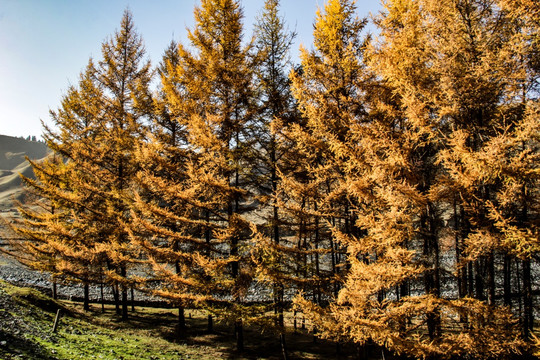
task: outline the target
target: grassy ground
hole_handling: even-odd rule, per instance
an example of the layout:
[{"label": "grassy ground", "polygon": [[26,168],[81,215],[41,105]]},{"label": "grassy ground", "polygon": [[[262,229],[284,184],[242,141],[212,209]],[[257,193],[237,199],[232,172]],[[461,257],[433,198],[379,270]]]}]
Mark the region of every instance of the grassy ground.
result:
[{"label": "grassy ground", "polygon": [[[0,281],[0,359],[126,359],[280,359],[281,355],[279,342],[275,334],[263,333],[257,328],[246,328],[245,333],[245,350],[241,355],[234,351],[235,340],[232,328],[225,324],[216,323],[212,334],[206,331],[206,314],[200,311],[187,310],[186,314],[187,330],[180,334],[175,327],[177,316],[173,309],[138,308],[129,314],[131,319],[126,322],[119,321],[112,307],[107,307],[105,312],[101,313],[101,306],[94,305],[89,312],[83,312],[81,304],[64,301],[57,302],[32,289],[16,287]],[[295,359],[352,359],[356,357],[354,349],[342,346],[338,357],[335,344],[319,340],[315,341],[306,331],[291,332],[287,336],[290,358]],[[61,309],[63,315],[60,320],[57,333],[52,334],[52,327],[57,309]]]}]

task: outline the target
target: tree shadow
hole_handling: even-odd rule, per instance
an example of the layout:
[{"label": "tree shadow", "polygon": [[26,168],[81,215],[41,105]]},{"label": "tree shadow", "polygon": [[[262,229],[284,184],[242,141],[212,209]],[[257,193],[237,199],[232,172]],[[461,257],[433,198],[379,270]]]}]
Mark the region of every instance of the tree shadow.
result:
[{"label": "tree shadow", "polygon": [[39,344],[21,336],[8,333],[3,330],[0,330],[0,357],[5,360],[14,359],[20,359],[22,358],[32,360],[57,360],[57,358],[55,357]]}]

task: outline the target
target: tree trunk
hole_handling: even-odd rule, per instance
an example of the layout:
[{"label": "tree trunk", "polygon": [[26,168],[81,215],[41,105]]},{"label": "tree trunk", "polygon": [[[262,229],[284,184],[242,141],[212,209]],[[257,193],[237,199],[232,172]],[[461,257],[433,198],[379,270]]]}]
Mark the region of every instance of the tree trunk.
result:
[{"label": "tree trunk", "polygon": [[[285,339],[284,324],[284,308],[283,304],[284,296],[284,287],[282,283],[274,282],[274,313],[275,311],[277,325],[280,330],[280,342],[284,360],[288,359]],[[270,158],[272,166],[271,171],[271,179],[273,194],[277,195],[277,189],[278,181],[276,165],[276,154],[274,136],[273,134],[272,136]],[[275,245],[279,245],[280,241],[279,220],[279,209],[277,204],[277,200],[274,199],[272,224],[273,226],[273,237]]]},{"label": "tree trunk", "polygon": [[520,265],[523,261],[517,261],[515,262],[516,274],[516,286],[517,292],[520,296],[518,298],[518,314],[523,315],[523,302],[524,296],[522,296],[522,290],[523,292],[521,281],[522,283],[522,273],[520,270]]},{"label": "tree trunk", "polygon": [[461,239],[463,235],[463,229],[459,230],[462,227],[463,221],[459,221],[463,218],[463,207],[460,207],[460,211],[458,214],[457,207],[457,199],[458,198],[454,197],[453,210],[454,221],[455,243],[456,260],[457,272],[457,278],[458,294],[459,298],[464,298],[467,293],[467,271],[466,267],[461,265],[462,257],[462,244]]},{"label": "tree trunk", "polygon": [[485,300],[484,293],[484,284],[482,275],[483,269],[482,262],[482,258],[479,259],[474,262],[475,272],[475,294],[477,299],[481,300]]},{"label": "tree trunk", "polygon": [[488,283],[488,304],[490,305],[494,305],[495,303],[495,274],[494,253],[492,249],[489,254],[487,260]]},{"label": "tree trunk", "polygon": [[90,310],[89,303],[89,285],[86,281],[84,284],[84,303],[83,307],[84,311],[88,311]]},{"label": "tree trunk", "polygon": [[185,314],[185,310],[183,306],[179,306],[178,309],[178,323],[179,327],[183,329],[186,327]]},{"label": "tree trunk", "polygon": [[[424,255],[428,258],[432,265],[432,270],[427,272],[424,277],[425,287],[426,294],[430,294],[437,298],[440,298],[440,269],[439,260],[440,254],[439,245],[436,237],[434,213],[432,209],[432,205],[428,204],[426,207],[426,211],[423,215],[423,221],[421,221],[424,235]],[[427,314],[427,322],[428,332],[430,339],[434,339],[440,336],[441,330],[441,322],[439,310],[435,308],[435,310]]]},{"label": "tree trunk", "polygon": [[[320,245],[320,229],[319,218],[317,215],[315,218],[315,233],[314,246],[316,250],[318,250]],[[322,297],[321,288],[321,282],[317,280],[314,291],[316,295],[315,304],[321,304]],[[320,263],[319,252],[317,251],[315,253],[315,275],[317,279],[320,279]],[[318,211],[318,206],[315,201],[314,206],[315,213]]]},{"label": "tree trunk", "polygon": [[131,308],[132,312],[135,312],[135,304],[134,295],[134,291],[133,287],[130,288],[131,298]]},{"label": "tree trunk", "polygon": [[282,331],[280,334],[280,342],[283,359],[284,360],[288,360],[288,355],[286,341],[285,333],[282,329]]},{"label": "tree trunk", "polygon": [[235,322],[236,347],[237,351],[241,354],[244,350],[244,344],[243,327],[242,320],[240,319]]},{"label": "tree trunk", "polygon": [[58,296],[57,298],[57,283],[56,279],[53,279],[52,284],[52,296],[54,300],[57,300]]},{"label": "tree trunk", "polygon": [[111,287],[112,292],[114,300],[116,313],[119,317],[121,315],[120,302],[118,285],[117,284],[113,284]]},{"label": "tree trunk", "polygon": [[[127,322],[128,318],[128,309],[129,307],[127,289],[125,283],[121,283],[122,299],[122,320]],[[126,278],[126,268],[125,266],[121,266],[121,274],[120,274],[125,281]]]},{"label": "tree trunk", "polygon": [[523,335],[525,339],[528,339],[533,329],[534,320],[533,309],[532,297],[531,274],[531,266],[530,259],[526,259],[522,261],[523,269],[523,302],[524,306],[523,319]]},{"label": "tree trunk", "polygon": [[100,284],[101,302],[102,313],[106,312],[105,311],[105,307],[104,290],[104,285],[102,281]]},{"label": "tree trunk", "polygon": [[505,254],[504,258],[503,273],[503,281],[504,295],[503,293],[504,300],[504,304],[508,306],[512,306],[511,295],[511,260],[510,255],[506,254]]},{"label": "tree trunk", "polygon": [[[402,281],[402,282],[399,286],[399,297],[401,298],[406,297],[410,295],[410,283],[408,279],[406,279]],[[408,248],[408,243],[406,240],[404,243],[404,247],[407,248]]]},{"label": "tree trunk", "polygon": [[185,332],[186,326],[185,314],[185,310],[183,306],[179,306],[178,309],[178,330],[179,334],[181,334]]},{"label": "tree trunk", "polygon": [[358,344],[356,345],[357,349],[357,356],[358,360],[368,360],[368,356],[367,345],[365,344]]},{"label": "tree trunk", "polygon": [[[534,328],[534,320],[532,292],[531,271],[531,262],[530,258],[527,258],[522,261],[523,273],[523,302],[524,306],[523,327],[523,334],[525,339],[528,339]],[[521,227],[525,227],[527,223],[528,217],[527,190],[524,184],[522,187],[522,206],[519,218],[519,223]]]},{"label": "tree trunk", "polygon": [[468,295],[469,297],[473,297],[474,295],[474,271],[473,262],[469,262],[468,265],[468,277],[467,282],[468,288]]},{"label": "tree trunk", "polygon": [[213,318],[211,314],[209,314],[207,318],[207,329],[208,333],[212,333],[213,331]]}]

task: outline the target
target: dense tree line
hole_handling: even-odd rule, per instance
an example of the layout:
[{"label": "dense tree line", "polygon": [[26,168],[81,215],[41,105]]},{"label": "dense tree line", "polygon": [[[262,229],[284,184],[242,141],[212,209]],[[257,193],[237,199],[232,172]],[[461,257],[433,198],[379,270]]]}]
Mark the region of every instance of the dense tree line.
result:
[{"label": "dense tree line", "polygon": [[[498,358],[532,352],[537,286],[539,235],[539,38],[540,6],[534,1],[478,0],[399,0],[384,2],[384,10],[372,19],[379,32],[375,37],[365,30],[368,20],[359,18],[353,0],[331,0],[315,15],[313,48],[301,48],[300,63],[293,65],[288,55],[294,36],[279,15],[279,0],[266,0],[249,42],[244,39],[242,8],[236,0],[203,0],[195,10],[195,27],[187,32],[189,44],[170,43],[154,74],[130,14],[126,10],[119,30],[102,45],[102,60],[90,60],[77,85],[70,87],[59,109],[50,113],[55,126],[45,129],[44,137],[54,154],[43,163],[32,163],[37,180],[23,179],[40,204],[21,205],[22,220],[14,228],[29,240],[20,245],[20,260],[38,269],[52,273],[54,279],[84,283],[86,308],[90,284],[108,285],[115,297],[119,316],[128,319],[128,290],[135,288],[167,299],[179,308],[179,328],[185,328],[184,308],[207,309],[209,330],[215,317],[233,324],[239,351],[243,348],[243,327],[251,322],[274,330],[280,337],[283,353],[287,358],[284,310],[301,312],[312,321],[316,335],[364,347],[374,343],[389,352],[416,358]],[[254,286],[267,288],[267,298],[255,302],[249,297]],[[156,90],[151,88],[153,75],[161,80]]]}]

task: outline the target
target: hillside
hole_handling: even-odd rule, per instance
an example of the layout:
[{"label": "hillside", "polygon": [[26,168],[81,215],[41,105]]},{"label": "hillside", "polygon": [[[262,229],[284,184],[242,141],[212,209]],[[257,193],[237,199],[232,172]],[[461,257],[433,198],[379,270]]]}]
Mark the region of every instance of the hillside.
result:
[{"label": "hillside", "polygon": [[[57,360],[80,359],[131,360],[148,359],[189,359],[208,360],[215,359],[246,360],[263,359],[270,360],[281,359],[281,350],[277,336],[271,332],[262,333],[256,324],[246,327],[246,350],[241,354],[234,351],[235,336],[230,325],[224,322],[217,322],[212,332],[207,331],[207,312],[187,308],[186,329],[180,332],[177,327],[178,315],[171,308],[151,308],[138,306],[130,314],[130,321],[120,322],[112,305],[106,305],[103,311],[99,304],[92,304],[89,312],[82,311],[82,304],[69,301],[56,301],[31,288],[21,288],[0,280],[0,359]],[[341,345],[337,356],[336,344],[325,340],[314,341],[312,335],[306,330],[299,329],[293,332],[291,328],[288,333],[289,355],[291,359],[308,359],[319,360],[332,358],[347,359],[357,358],[357,350],[352,346]],[[52,332],[55,316],[58,309],[62,312],[57,333]],[[380,351],[371,347],[367,359],[379,359]],[[292,314],[288,312],[288,320],[290,324]]]},{"label": "hillside", "polygon": [[[204,340],[213,335],[202,335],[194,341],[185,338],[179,343],[174,336],[174,315],[168,310],[161,311],[152,309],[145,312],[140,308],[131,323],[119,323],[114,320],[113,309],[108,307],[104,315],[97,306],[91,313],[83,313],[72,303],[58,302],[30,288],[22,288],[0,281],[0,359],[59,360],[66,359],[172,359],[187,358],[208,360],[228,357],[221,353],[220,349],[208,346],[212,339]],[[52,329],[57,309],[61,309],[63,315],[60,320],[57,333],[53,333]]]},{"label": "hillside", "polygon": [[22,193],[21,180],[19,174],[31,177],[33,173],[28,162],[26,161],[26,157],[35,160],[44,158],[48,152],[47,146],[43,143],[2,135],[0,135],[0,210],[8,209],[12,207],[13,199],[20,198]]}]

